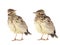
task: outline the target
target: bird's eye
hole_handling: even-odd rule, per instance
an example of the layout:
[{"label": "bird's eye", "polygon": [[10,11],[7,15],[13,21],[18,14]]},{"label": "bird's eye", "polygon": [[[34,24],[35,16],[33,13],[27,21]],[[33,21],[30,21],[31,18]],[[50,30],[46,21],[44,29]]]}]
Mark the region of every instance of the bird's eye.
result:
[{"label": "bird's eye", "polygon": [[23,22],[23,20],[20,21]]},{"label": "bird's eye", "polygon": [[17,19],[16,22],[18,22]]},{"label": "bird's eye", "polygon": [[48,22],[50,22],[49,19]]},{"label": "bird's eye", "polygon": [[18,17],[17,20],[19,20]]}]

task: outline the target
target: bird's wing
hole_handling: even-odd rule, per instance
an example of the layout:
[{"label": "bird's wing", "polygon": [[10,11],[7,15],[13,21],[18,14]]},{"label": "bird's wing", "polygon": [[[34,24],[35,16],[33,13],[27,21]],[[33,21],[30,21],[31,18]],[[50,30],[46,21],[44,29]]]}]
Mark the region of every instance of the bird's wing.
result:
[{"label": "bird's wing", "polygon": [[17,23],[17,26],[21,28],[28,29],[28,28],[25,22],[22,18],[23,17],[17,16],[16,15],[15,21],[14,21],[16,25]]},{"label": "bird's wing", "polygon": [[51,29],[48,31],[52,31],[55,30],[54,24],[53,23],[50,18],[51,17],[46,16],[45,20],[44,18],[44,23],[46,27],[46,28]]},{"label": "bird's wing", "polygon": [[42,20],[38,20],[38,24],[40,25],[41,29],[43,29],[43,31],[46,31],[48,33],[53,33],[55,29],[54,25],[50,18],[47,16],[41,21]]}]

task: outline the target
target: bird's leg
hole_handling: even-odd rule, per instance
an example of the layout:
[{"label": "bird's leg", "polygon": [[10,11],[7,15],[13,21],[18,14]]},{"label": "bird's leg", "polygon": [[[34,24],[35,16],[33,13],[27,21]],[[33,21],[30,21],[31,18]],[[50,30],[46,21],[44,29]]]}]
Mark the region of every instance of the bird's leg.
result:
[{"label": "bird's leg", "polygon": [[44,40],[48,40],[48,36],[49,36],[48,34],[46,39],[42,39]]},{"label": "bird's leg", "polygon": [[23,40],[23,32],[22,35],[21,40]]},{"label": "bird's leg", "polygon": [[42,35],[40,39],[37,40],[48,40],[48,35],[46,39],[43,38],[43,36],[45,35]]},{"label": "bird's leg", "polygon": [[42,40],[43,39],[42,36],[43,38],[43,34],[40,39],[37,40]]},{"label": "bird's leg", "polygon": [[44,34],[43,34],[40,40],[47,40],[43,38]]},{"label": "bird's leg", "polygon": [[14,39],[11,41],[16,41],[17,39],[16,38],[17,34],[16,34]]},{"label": "bird's leg", "polygon": [[44,40],[48,40],[48,36],[50,35],[47,35],[47,38]]},{"label": "bird's leg", "polygon": [[17,39],[15,40],[19,41],[23,40],[23,33],[21,39]]},{"label": "bird's leg", "polygon": [[44,39],[42,37],[44,36],[42,35],[40,40]]}]

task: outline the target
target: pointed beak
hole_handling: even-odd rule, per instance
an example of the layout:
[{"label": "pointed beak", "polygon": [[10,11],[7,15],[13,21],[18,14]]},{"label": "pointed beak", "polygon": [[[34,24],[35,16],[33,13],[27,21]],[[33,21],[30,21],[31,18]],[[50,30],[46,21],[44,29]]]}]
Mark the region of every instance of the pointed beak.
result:
[{"label": "pointed beak", "polygon": [[32,12],[35,14],[36,14],[36,12]]},{"label": "pointed beak", "polygon": [[14,11],[16,11],[15,9]]}]

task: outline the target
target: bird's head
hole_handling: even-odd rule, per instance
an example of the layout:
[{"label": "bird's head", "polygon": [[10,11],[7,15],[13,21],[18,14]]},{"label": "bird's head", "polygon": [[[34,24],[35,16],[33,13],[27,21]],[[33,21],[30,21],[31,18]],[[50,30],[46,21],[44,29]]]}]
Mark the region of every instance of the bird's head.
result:
[{"label": "bird's head", "polygon": [[15,11],[17,10],[12,9],[8,9],[8,15],[13,15],[17,13]]},{"label": "bird's head", "polygon": [[35,14],[38,15],[44,15],[45,14],[43,9],[39,9],[41,10],[37,10],[36,12],[32,12]]}]

